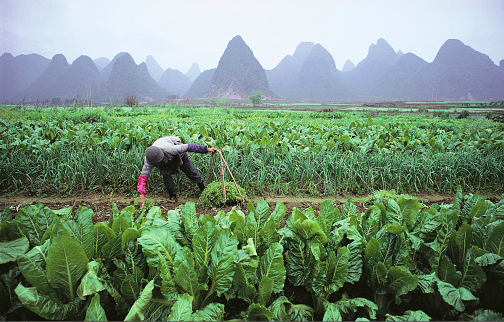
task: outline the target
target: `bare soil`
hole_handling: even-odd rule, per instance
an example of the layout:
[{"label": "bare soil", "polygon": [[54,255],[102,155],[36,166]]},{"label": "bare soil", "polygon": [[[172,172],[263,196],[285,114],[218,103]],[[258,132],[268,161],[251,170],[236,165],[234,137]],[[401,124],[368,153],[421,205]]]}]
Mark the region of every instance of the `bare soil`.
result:
[{"label": "bare soil", "polygon": [[[112,207],[115,202],[119,210],[131,205],[135,205],[135,197],[131,197],[117,194],[104,194],[92,192],[88,192],[70,197],[54,196],[39,197],[26,195],[18,195],[0,196],[0,212],[8,207],[13,217],[17,214],[18,210],[23,207],[34,204],[41,203],[53,210],[69,207],[73,208],[74,214],[80,205],[93,210],[94,214],[93,222],[107,221],[112,214]],[[256,196],[249,197],[248,201],[252,201],[255,205],[259,200],[267,200],[272,212],[277,203],[281,202],[287,207],[287,215],[285,219],[291,214],[293,208],[297,208],[302,211],[310,207],[317,213],[320,211],[320,207],[322,202],[328,199],[333,200],[334,205],[341,210],[341,206],[350,198],[358,208],[358,212],[364,212],[372,203],[367,203],[362,200],[365,196],[361,196],[349,194],[340,196],[322,197],[271,196],[266,197]],[[147,198],[153,199],[156,205],[160,207],[164,216],[170,210],[176,209],[189,201],[194,201],[196,204],[196,211],[198,215],[204,214],[215,215],[221,210],[229,212],[234,205],[218,208],[205,208],[198,204],[198,200],[197,196],[181,196],[177,202],[170,202],[164,195],[147,195]],[[427,193],[422,193],[414,196],[425,206],[429,206],[433,203],[444,204],[448,204],[453,201],[455,196],[453,194]],[[496,202],[501,199],[501,196],[496,194],[484,195],[489,200]],[[246,213],[246,205],[237,205],[237,208]]]}]

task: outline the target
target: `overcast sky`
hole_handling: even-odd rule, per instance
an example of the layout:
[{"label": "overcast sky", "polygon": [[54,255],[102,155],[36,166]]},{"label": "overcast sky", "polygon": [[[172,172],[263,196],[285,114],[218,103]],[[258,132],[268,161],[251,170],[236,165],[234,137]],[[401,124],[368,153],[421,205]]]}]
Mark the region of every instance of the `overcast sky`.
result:
[{"label": "overcast sky", "polygon": [[119,52],[130,52],[138,65],[151,54],[163,68],[174,68],[186,73],[193,63],[198,63],[201,70],[215,68],[229,41],[236,35],[241,35],[265,70],[274,68],[284,56],[293,54],[297,45],[303,41],[319,43],[331,53],[340,71],[348,58],[356,64],[366,57],[370,45],[382,37],[397,51],[412,52],[428,62],[432,61],[442,44],[448,39],[454,38],[489,56],[497,65],[504,56],[504,0],[319,0],[70,0],[0,0],[0,54],[8,52],[14,55],[36,53],[48,58],[61,52],[71,64],[79,55],[88,55],[93,59],[104,57],[111,59]]}]

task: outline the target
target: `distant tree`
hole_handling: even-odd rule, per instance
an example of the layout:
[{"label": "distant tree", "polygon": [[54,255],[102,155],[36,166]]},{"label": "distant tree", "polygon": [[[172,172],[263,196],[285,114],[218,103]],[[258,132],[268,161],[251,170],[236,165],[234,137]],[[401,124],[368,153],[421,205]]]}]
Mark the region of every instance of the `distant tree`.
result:
[{"label": "distant tree", "polygon": [[52,97],[51,104],[53,106],[60,106],[62,103],[62,98],[60,97],[54,97],[53,99]]},{"label": "distant tree", "polygon": [[129,95],[128,97],[127,95],[125,102],[126,106],[130,107],[137,106],[138,104],[138,100],[137,100],[135,95]]},{"label": "distant tree", "polygon": [[468,118],[470,114],[468,110],[463,110],[457,117],[457,119],[463,119]]},{"label": "distant tree", "polygon": [[249,97],[250,102],[254,105],[252,106],[256,106],[261,104],[262,97],[262,93],[260,92],[255,92],[255,91],[251,93]]},{"label": "distant tree", "polygon": [[222,98],[218,98],[216,101],[217,106],[225,106],[227,104],[227,100],[226,97],[220,97]]}]

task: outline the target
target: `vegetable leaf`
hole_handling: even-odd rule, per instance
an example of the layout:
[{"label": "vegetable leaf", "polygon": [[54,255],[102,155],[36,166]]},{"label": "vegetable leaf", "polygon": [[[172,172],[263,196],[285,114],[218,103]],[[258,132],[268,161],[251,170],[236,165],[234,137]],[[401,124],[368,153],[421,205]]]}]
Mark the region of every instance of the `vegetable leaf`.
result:
[{"label": "vegetable leaf", "polygon": [[193,238],[192,243],[194,254],[196,267],[199,268],[205,267],[209,262],[211,258],[211,252],[216,243],[217,238],[216,227],[211,221],[207,221],[206,223],[199,228]]},{"label": "vegetable leaf", "polygon": [[192,307],[193,297],[188,294],[183,294],[180,299],[176,301],[172,308],[171,312],[168,318],[168,321],[190,321],[192,313]]},{"label": "vegetable leaf", "polygon": [[466,309],[465,308],[463,301],[478,300],[470,291],[463,287],[457,288],[452,285],[452,284],[440,281],[436,284],[438,285],[438,289],[444,301],[454,307],[457,311],[462,312]]},{"label": "vegetable leaf", "polygon": [[257,272],[257,278],[260,282],[262,280],[263,276],[267,276],[273,280],[274,282],[273,292],[277,293],[282,291],[284,286],[286,272],[284,264],[283,255],[283,246],[278,243],[274,243],[266,250],[265,254],[261,257],[259,266]]},{"label": "vegetable leaf", "polygon": [[143,321],[145,316],[145,312],[148,305],[152,297],[152,292],[154,288],[154,280],[151,280],[142,291],[139,298],[135,302],[132,306],[128,314],[123,321]]},{"label": "vegetable leaf", "polygon": [[100,262],[92,261],[87,264],[88,272],[82,277],[81,283],[77,289],[77,294],[81,300],[85,300],[86,296],[94,294],[104,290],[106,286],[102,282],[100,276],[99,278],[100,271],[103,267],[103,264]]},{"label": "vegetable leaf", "polygon": [[78,313],[81,308],[81,301],[77,298],[73,301],[67,304],[63,304],[60,302],[50,298],[38,292],[35,287],[26,288],[20,282],[14,291],[23,305],[33,312],[46,319],[53,320],[65,320],[69,315]]},{"label": "vegetable leaf", "polygon": [[501,222],[501,223],[494,227],[488,236],[487,240],[485,242],[484,249],[498,255],[502,257],[504,257],[504,222]]},{"label": "vegetable leaf", "polygon": [[204,285],[199,283],[197,273],[195,267],[195,261],[193,257],[193,253],[187,248],[183,248],[179,255],[181,260],[177,260],[176,267],[176,272],[174,278],[175,283],[181,287],[184,292],[196,298],[200,292],[207,289],[207,285],[205,283]]},{"label": "vegetable leaf", "polygon": [[159,256],[164,256],[168,260],[168,264],[172,266],[177,253],[181,248],[169,231],[160,227],[150,227],[142,231],[142,235],[138,238],[138,242],[142,245],[142,250],[146,258],[148,265],[152,267],[157,268],[159,260]]},{"label": "vegetable leaf", "polygon": [[258,303],[254,303],[248,307],[248,309],[246,313],[246,321],[269,321],[271,320],[273,316],[273,312],[265,307],[264,305]]},{"label": "vegetable leaf", "polygon": [[108,321],[104,310],[100,303],[100,296],[97,292],[91,301],[91,302],[86,312],[86,316],[84,320],[85,321]]},{"label": "vegetable leaf", "polygon": [[356,313],[359,308],[363,308],[366,309],[371,319],[376,319],[376,315],[378,308],[375,303],[364,298],[354,298],[350,299],[344,298],[334,303],[333,303],[335,308],[342,314],[344,315],[346,319],[350,319],[349,318],[348,314],[352,313]]},{"label": "vegetable leaf", "polygon": [[47,274],[48,280],[51,286],[61,291],[71,303],[74,299],[75,295],[75,291],[80,280],[86,271],[88,260],[86,254],[80,244],[74,239],[68,236],[60,236],[55,238],[49,247],[47,259]]},{"label": "vegetable leaf", "polygon": [[211,255],[212,257],[212,261],[210,265],[209,273],[212,283],[211,288],[212,292],[216,292],[219,297],[231,287],[234,274],[235,274],[235,264],[234,259],[236,258],[238,241],[236,239],[229,229],[221,229],[218,233],[218,240]]},{"label": "vegetable leaf", "polygon": [[225,312],[224,305],[220,303],[211,303],[207,305],[207,306],[200,310],[198,310],[192,314],[192,320],[195,321],[223,321],[224,319],[224,314]]},{"label": "vegetable leaf", "polygon": [[326,308],[322,321],[343,321],[341,314],[336,304],[334,303],[328,303],[328,304],[326,307]]},{"label": "vegetable leaf", "polygon": [[15,261],[29,249],[29,239],[25,237],[21,237],[10,241],[0,242],[0,264],[4,264],[13,261]]},{"label": "vegetable leaf", "polygon": [[56,290],[50,285],[47,277],[47,273],[45,269],[46,263],[46,257],[49,241],[47,241],[41,246],[36,246],[26,253],[19,257],[17,261],[19,269],[28,282],[35,286],[39,292],[52,298],[57,300],[58,296]]},{"label": "vegetable leaf", "polygon": [[417,287],[418,283],[418,278],[412,274],[407,268],[403,267],[391,267],[388,272],[389,283],[389,288],[396,297],[406,294],[411,291],[413,291]]},{"label": "vegetable leaf", "polygon": [[59,219],[55,213],[50,209],[46,207],[42,204],[39,204],[26,207],[20,209],[16,216],[15,221],[19,223],[23,227],[27,230],[29,239],[32,245],[40,245],[44,234],[52,225],[59,221]]}]

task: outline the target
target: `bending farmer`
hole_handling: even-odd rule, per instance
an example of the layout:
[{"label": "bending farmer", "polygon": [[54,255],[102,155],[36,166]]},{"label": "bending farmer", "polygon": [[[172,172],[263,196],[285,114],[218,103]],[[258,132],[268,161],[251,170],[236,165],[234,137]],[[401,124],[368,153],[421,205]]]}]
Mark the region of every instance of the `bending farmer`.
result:
[{"label": "bending farmer", "polygon": [[212,152],[216,152],[217,148],[207,148],[207,146],[190,143],[184,145],[178,137],[169,136],[163,137],[155,141],[151,146],[146,149],[144,163],[141,173],[138,180],[137,191],[139,195],[139,203],[142,208],[145,203],[146,185],[149,175],[156,166],[162,175],[165,188],[168,192],[171,201],[177,201],[175,184],[173,180],[172,175],[177,173],[179,169],[183,171],[192,182],[198,185],[199,189],[203,191],[205,187],[202,181],[199,173],[195,170],[188,157],[187,152],[203,153]]}]

